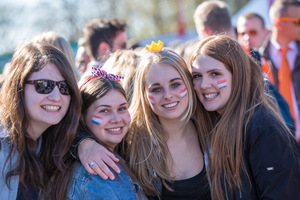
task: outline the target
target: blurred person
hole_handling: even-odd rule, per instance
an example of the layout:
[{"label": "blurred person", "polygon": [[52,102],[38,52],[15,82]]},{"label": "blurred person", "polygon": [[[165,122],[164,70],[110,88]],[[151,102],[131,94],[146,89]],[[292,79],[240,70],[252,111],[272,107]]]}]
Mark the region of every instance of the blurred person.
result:
[{"label": "blurred person", "polygon": [[227,35],[233,38],[236,38],[236,34],[231,22],[231,14],[228,6],[225,2],[218,0],[211,0],[209,1],[205,1],[198,6],[195,11],[193,16],[198,36],[200,40],[206,37],[211,35],[222,34]]},{"label": "blurred person", "polygon": [[78,46],[75,58],[75,65],[77,68],[81,76],[86,71],[88,63],[90,62],[90,60],[86,50],[84,38],[80,38],[78,41]]},{"label": "blurred person", "polygon": [[287,125],[293,134],[295,134],[295,125],[287,103],[272,83],[269,82],[270,78],[269,75],[269,68],[266,63],[268,62],[258,54],[258,50],[264,42],[270,31],[267,29],[265,27],[264,19],[259,15],[255,13],[250,13],[243,15],[239,16],[237,24],[238,41],[242,46],[247,53],[249,54],[261,65],[264,76],[269,79],[264,81],[266,81],[266,91],[276,98],[276,100],[280,109],[280,113],[281,113]]},{"label": "blurred person", "polygon": [[127,48],[127,39],[125,31],[126,27],[125,21],[121,19],[116,18],[114,19],[94,19],[89,22],[84,29],[83,34],[84,32],[85,45],[88,55],[91,61],[88,65],[88,69],[84,75],[91,73],[92,67],[96,67],[101,68],[109,56],[112,51],[118,50]]},{"label": "blurred person", "polygon": [[69,150],[75,137],[76,131],[80,116],[81,100],[76,81],[72,68],[66,56],[57,48],[45,42],[41,43],[28,42],[19,47],[14,53],[11,62],[11,67],[4,83],[0,91],[0,183],[1,199],[13,200],[16,199],[56,199],[61,200],[66,198],[66,194],[69,170],[65,164],[65,160],[70,157]]},{"label": "blurred person", "polygon": [[71,46],[69,42],[62,36],[53,31],[48,31],[50,32],[44,32],[38,35],[32,39],[33,41],[40,42],[48,42],[48,43],[53,45],[59,49],[65,54],[69,61],[75,74],[77,81],[80,77],[80,75],[78,70],[75,66],[75,63],[73,51]]},{"label": "blurred person", "polygon": [[109,58],[107,60],[101,69],[102,69],[108,72],[108,73],[117,74],[124,77],[120,82],[124,89],[128,100],[128,104],[130,105],[133,93],[134,84],[136,69],[137,71],[137,65],[140,58],[140,57],[136,51],[132,50],[118,50],[114,52],[113,52]]},{"label": "blurred person", "polygon": [[237,22],[237,34],[239,43],[244,46],[248,49],[259,49],[265,40],[267,35],[268,35],[269,31],[265,26],[265,24],[264,20],[259,14],[255,13],[249,13],[244,15],[240,15]]},{"label": "blurred person", "polygon": [[211,187],[212,199],[219,200],[227,200],[242,199],[246,200],[273,199],[284,200],[282,199],[300,200],[300,146],[292,135],[282,119],[277,107],[270,96],[266,95],[264,88],[264,82],[260,67],[243,49],[237,41],[227,36],[219,35],[205,38],[197,45],[192,54],[189,69],[193,78],[194,89],[201,104],[197,106],[196,114],[200,124],[200,137],[204,143],[205,160]]},{"label": "blurred person", "polygon": [[271,21],[273,25],[270,38],[267,40],[266,44],[261,47],[260,51],[262,56],[266,59],[269,69],[269,75],[273,81],[273,83],[288,103],[290,111],[293,117],[294,123],[296,126],[296,131],[295,135],[297,140],[300,141],[300,111],[299,113],[300,102],[300,44],[299,40],[300,36],[300,25],[299,21],[300,17],[300,2],[295,0],[276,0],[272,5],[269,13]]},{"label": "blurred person", "polygon": [[[122,87],[115,79],[99,75],[96,73],[92,76],[84,76],[78,83],[83,102],[79,130],[87,133],[113,153],[120,158],[120,162],[117,163],[121,170],[114,181],[104,180],[99,176],[89,174],[79,161],[74,163],[76,167],[73,173],[71,180],[69,184],[68,197],[69,200],[86,199],[92,200],[101,199],[146,199],[138,182],[137,179],[130,170],[123,159],[116,152],[117,146],[120,144],[127,133],[131,119],[128,109],[128,104],[126,98],[126,93]],[[90,164],[91,167],[96,164],[93,160]]]}]

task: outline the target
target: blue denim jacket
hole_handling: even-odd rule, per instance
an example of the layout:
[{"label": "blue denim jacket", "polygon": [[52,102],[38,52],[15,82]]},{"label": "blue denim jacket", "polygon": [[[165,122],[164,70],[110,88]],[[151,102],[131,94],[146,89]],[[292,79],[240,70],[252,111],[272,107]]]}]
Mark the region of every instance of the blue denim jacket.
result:
[{"label": "blue denim jacket", "polygon": [[[5,178],[6,173],[11,170],[15,167],[14,165],[16,161],[18,155],[17,153],[13,155],[13,156],[9,158],[8,163],[5,168],[4,170],[4,168],[4,164],[9,154],[10,149],[12,148],[10,144],[9,143],[8,139],[5,139],[7,133],[6,133],[0,128],[0,143],[1,147],[0,154],[0,199],[6,199],[13,200],[17,198],[17,194],[19,181],[19,176],[12,176],[10,179],[10,188],[6,185]],[[2,174],[3,170],[5,171]]]},{"label": "blue denim jacket", "polygon": [[121,173],[119,174],[119,178],[116,176],[115,180],[103,180],[100,176],[96,175],[91,175],[86,171],[81,163],[78,163],[75,169],[69,184],[68,190],[67,199],[78,200],[97,200],[101,199],[106,200],[114,200],[121,199],[125,200],[144,199],[148,199],[140,192],[141,188],[138,184],[133,182],[129,176],[125,174],[125,172],[119,167],[121,169]]}]

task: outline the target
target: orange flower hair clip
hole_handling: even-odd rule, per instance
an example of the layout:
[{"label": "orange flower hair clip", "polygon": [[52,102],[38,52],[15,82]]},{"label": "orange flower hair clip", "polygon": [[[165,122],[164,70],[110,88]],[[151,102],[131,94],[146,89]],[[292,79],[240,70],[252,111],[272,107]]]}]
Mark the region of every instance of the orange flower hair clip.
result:
[{"label": "orange flower hair clip", "polygon": [[152,41],[151,46],[147,45],[146,44],[146,49],[150,52],[157,52],[161,51],[161,50],[163,46],[163,42],[161,42],[160,39],[156,45],[156,43]]}]

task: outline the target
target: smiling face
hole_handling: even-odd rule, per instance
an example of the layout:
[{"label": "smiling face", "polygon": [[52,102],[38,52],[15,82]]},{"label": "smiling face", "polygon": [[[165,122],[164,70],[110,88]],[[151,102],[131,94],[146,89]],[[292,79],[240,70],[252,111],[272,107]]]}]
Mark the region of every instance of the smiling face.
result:
[{"label": "smiling face", "polygon": [[128,131],[129,124],[131,119],[128,110],[128,105],[126,100],[122,93],[116,90],[111,89],[106,95],[99,99],[94,102],[88,109],[85,117],[85,121],[88,127],[92,132],[96,138],[105,144],[113,151],[116,145],[119,144]]},{"label": "smiling face", "polygon": [[207,111],[216,111],[221,114],[229,99],[231,94],[232,80],[232,75],[226,68],[223,63],[209,56],[198,56],[192,64],[192,70],[193,82],[196,93],[198,98],[203,105]]},{"label": "smiling face", "polygon": [[168,64],[155,64],[150,67],[146,75],[145,80],[145,87],[146,95],[149,101],[152,111],[158,116],[160,120],[166,119],[171,120],[175,119],[179,119],[187,109],[188,105],[188,101],[187,88],[179,73],[175,68]]},{"label": "smiling face", "polygon": [[[70,95],[62,95],[59,91],[57,85],[50,94],[40,94],[36,92],[34,85],[30,84],[25,84],[24,89],[25,106],[30,119],[29,120],[31,130],[28,130],[29,135],[35,140],[49,127],[52,125],[58,124],[63,118],[67,112],[70,103],[71,97]],[[32,73],[28,78],[28,80],[48,79],[55,81],[60,81],[64,80],[64,79],[58,68],[52,63],[47,63],[41,70],[37,72]]]}]

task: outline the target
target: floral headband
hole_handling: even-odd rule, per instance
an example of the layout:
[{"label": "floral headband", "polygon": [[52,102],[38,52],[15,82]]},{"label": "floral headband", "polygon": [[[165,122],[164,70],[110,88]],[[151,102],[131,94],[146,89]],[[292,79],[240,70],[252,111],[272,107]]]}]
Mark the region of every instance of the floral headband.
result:
[{"label": "floral headband", "polygon": [[151,46],[147,45],[146,44],[146,49],[150,52],[157,52],[161,51],[163,46],[163,42],[162,42],[159,40],[157,44],[153,41],[152,40]]},{"label": "floral headband", "polygon": [[123,80],[124,78],[123,76],[115,75],[111,73],[108,73],[104,70],[102,70],[96,67],[92,67],[92,68],[94,71],[92,73],[92,77],[91,77],[81,86],[79,91],[81,91],[82,87],[92,79],[98,77],[102,77],[101,81],[104,81],[105,78],[110,78],[118,82],[120,82],[122,78]]}]

